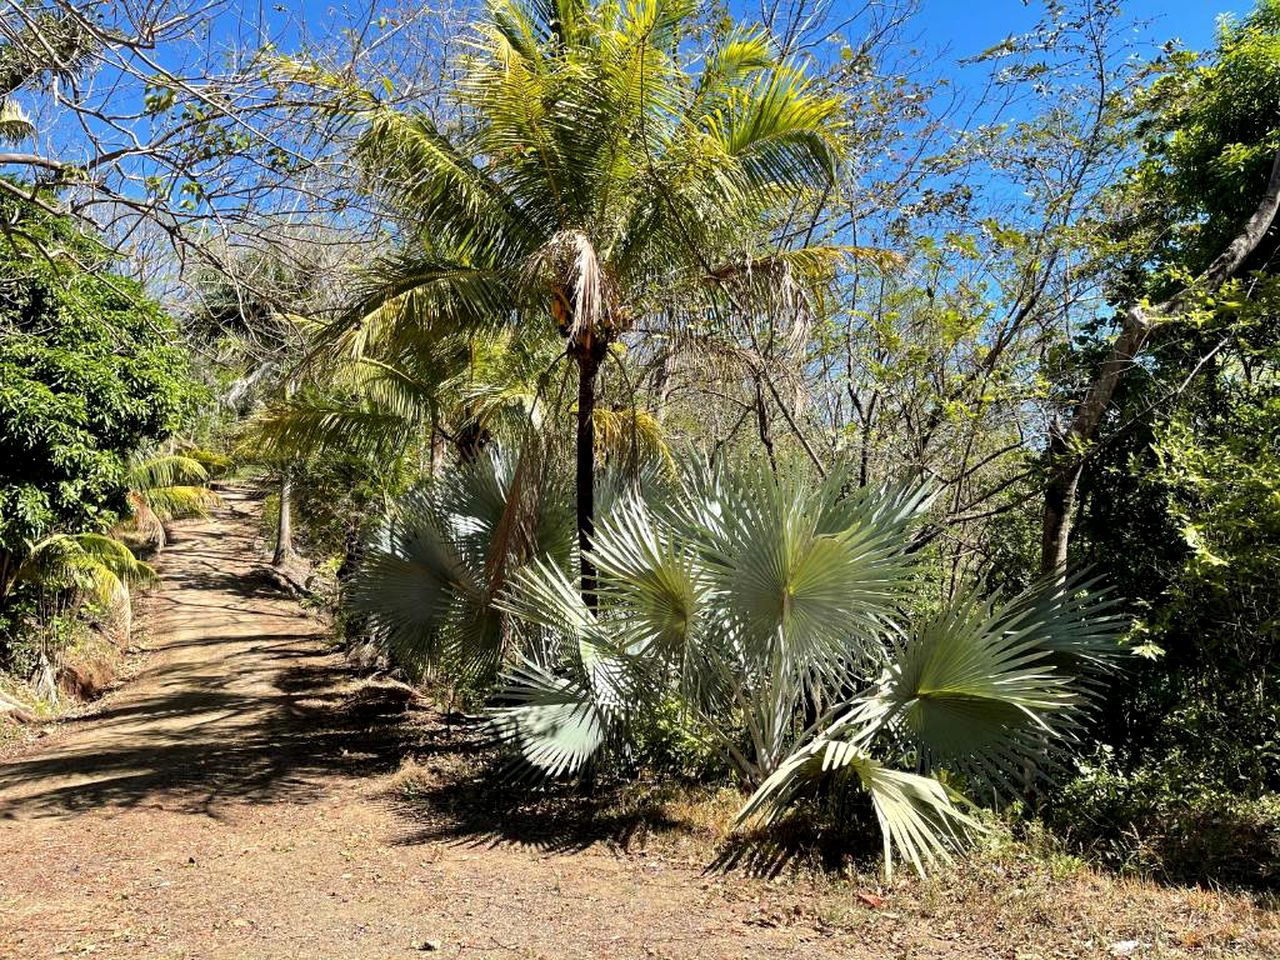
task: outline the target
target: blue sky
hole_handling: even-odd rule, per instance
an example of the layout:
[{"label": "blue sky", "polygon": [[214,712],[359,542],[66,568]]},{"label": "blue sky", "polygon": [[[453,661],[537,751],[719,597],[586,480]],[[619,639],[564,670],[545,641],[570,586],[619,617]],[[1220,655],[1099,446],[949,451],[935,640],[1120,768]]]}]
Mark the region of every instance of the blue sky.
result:
[{"label": "blue sky", "polygon": [[[1019,33],[1033,25],[1043,8],[1040,2],[1025,3],[1021,0],[923,0],[923,8],[917,24],[923,39],[932,45],[947,46],[956,57],[970,56],[988,48],[1011,33]],[[1160,40],[1177,37],[1187,46],[1194,49],[1204,48],[1212,43],[1217,15],[1225,13],[1244,15],[1253,5],[1245,0],[1128,0],[1123,8],[1136,19],[1151,22],[1148,32]]]},{"label": "blue sky", "polygon": [[[932,48],[948,47],[956,58],[981,52],[1012,33],[1018,33],[1033,25],[1043,9],[1043,0],[923,0],[921,14],[916,23],[922,41]],[[1253,5],[1249,0],[1127,0],[1123,8],[1136,18],[1151,21],[1149,33],[1160,40],[1176,37],[1193,49],[1211,45],[1216,17],[1224,13],[1244,14]],[[268,18],[281,8],[305,11],[309,27],[316,32],[333,22],[333,13],[344,5],[340,0],[279,0],[273,3],[248,1],[238,5],[247,13],[261,11]],[[731,6],[744,12],[759,10],[759,0],[730,0]],[[837,10],[842,3],[862,5],[862,0],[834,0]]]}]

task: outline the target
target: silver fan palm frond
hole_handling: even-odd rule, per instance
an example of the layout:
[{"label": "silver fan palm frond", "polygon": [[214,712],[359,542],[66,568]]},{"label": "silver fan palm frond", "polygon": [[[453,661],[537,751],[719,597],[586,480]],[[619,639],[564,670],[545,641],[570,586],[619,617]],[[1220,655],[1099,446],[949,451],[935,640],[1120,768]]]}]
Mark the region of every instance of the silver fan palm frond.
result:
[{"label": "silver fan palm frond", "polygon": [[[905,742],[917,754],[917,767],[959,773],[973,785],[983,784],[1013,792],[1029,772],[1042,771],[1054,753],[1068,747],[1089,704],[1095,669],[1112,665],[1123,652],[1120,641],[1126,627],[1111,593],[1085,581],[1040,583],[1007,601],[963,594],[937,614],[911,626],[894,649],[881,679],[830,725],[796,750],[754,794],[740,817],[772,819],[814,784],[864,762],[862,757],[877,745],[892,753]],[[877,807],[888,843],[917,868],[945,851],[973,825],[957,812],[952,795],[934,781],[938,789],[911,789],[911,806],[928,813],[912,825],[887,823],[878,800]],[[864,779],[862,785],[875,796],[875,790]],[[1063,659],[1070,650],[1075,662]]]},{"label": "silver fan palm frond", "polygon": [[[554,775],[574,773],[614,743],[624,744],[657,704],[672,701],[720,746],[745,780],[758,785],[740,819],[773,821],[821,783],[866,792],[880,822],[889,870],[896,855],[922,871],[980,829],[959,795],[932,771],[961,776],[960,783],[1015,783],[1028,767],[1070,744],[1101,674],[1115,662],[1124,623],[1109,592],[1086,580],[1041,583],[1007,600],[971,592],[913,624],[902,613],[916,576],[909,527],[929,505],[928,490],[899,488],[856,490],[837,476],[823,484],[744,466],[691,472],[675,491],[653,501],[634,495],[621,498],[597,529],[590,555],[601,578],[594,605],[587,603],[565,571],[544,563],[522,570],[498,605],[542,638],[538,657],[507,670],[494,724],[534,767]],[[807,729],[803,717],[818,695],[837,705]],[[915,771],[894,769],[896,760],[915,764]]]},{"label": "silver fan palm frond", "polygon": [[[565,659],[552,666],[563,677],[587,673],[579,642],[588,640],[592,651],[608,650],[653,704],[663,689],[712,730],[746,779],[759,782],[781,762],[794,742],[796,712],[807,693],[820,686],[832,695],[879,671],[884,652],[882,639],[909,578],[902,531],[927,498],[885,490],[852,498],[836,483],[813,486],[746,467],[735,470],[693,471],[675,494],[652,503],[634,494],[619,501],[599,526],[589,555],[602,575],[594,611],[586,604],[564,576],[528,571],[504,602],[516,617],[560,637]],[[749,749],[740,749],[738,732],[722,723],[727,715],[741,716]],[[842,495],[852,502],[837,510],[835,503]],[[645,702],[631,705],[643,713]]]},{"label": "silver fan palm frond", "polygon": [[572,531],[571,516],[553,489],[528,483],[526,454],[512,455],[494,447],[480,455],[475,463],[403,498],[370,538],[364,559],[351,585],[351,605],[367,618],[371,630],[401,661],[420,673],[477,683],[488,682],[511,651],[514,635],[496,601],[514,570],[540,556],[560,564],[568,563]]}]

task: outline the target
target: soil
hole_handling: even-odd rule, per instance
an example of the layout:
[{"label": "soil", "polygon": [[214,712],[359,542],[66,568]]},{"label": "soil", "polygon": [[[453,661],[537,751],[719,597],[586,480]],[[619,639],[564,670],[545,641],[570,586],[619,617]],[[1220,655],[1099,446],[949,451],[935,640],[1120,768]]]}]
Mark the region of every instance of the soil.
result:
[{"label": "soil", "polygon": [[1043,865],[999,857],[922,882],[904,878],[890,887],[794,872],[768,881],[738,868],[711,867],[698,828],[669,824],[652,844],[636,838],[635,819],[572,796],[547,795],[543,806],[520,803],[524,788],[482,778],[482,743],[473,730],[446,723],[391,684],[363,681],[325,641],[326,627],[262,572],[263,546],[254,539],[260,503],[249,493],[230,491],[226,507],[207,520],[177,523],[159,564],[163,585],[138,605],[150,652],[133,679],[82,715],[60,722],[0,765],[0,958],[38,958],[86,954],[108,958],[400,958],[425,953],[468,958],[784,958],[1176,956],[1276,956],[1280,951],[1277,916],[1240,897],[1124,882],[1075,869],[1057,877]]}]

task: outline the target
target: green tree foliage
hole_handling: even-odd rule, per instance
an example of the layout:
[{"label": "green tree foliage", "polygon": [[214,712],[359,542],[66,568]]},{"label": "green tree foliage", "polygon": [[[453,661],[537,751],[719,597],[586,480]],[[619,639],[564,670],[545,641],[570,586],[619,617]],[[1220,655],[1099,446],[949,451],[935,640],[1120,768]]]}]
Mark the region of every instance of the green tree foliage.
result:
[{"label": "green tree foliage", "polygon": [[[624,333],[677,320],[704,327],[716,314],[760,306],[760,290],[798,297],[798,277],[828,268],[834,253],[797,243],[781,250],[768,229],[798,198],[831,182],[838,161],[838,98],[818,92],[798,63],[779,58],[773,40],[762,29],[733,31],[717,38],[706,56],[690,57],[682,45],[700,27],[689,0],[646,0],[630,3],[493,3],[480,21],[456,96],[457,131],[443,128],[429,115],[365,105],[367,128],[359,148],[373,188],[400,204],[413,244],[374,271],[366,296],[339,330],[342,347],[356,355],[379,351],[396,359],[407,350],[429,353],[440,334],[517,322],[560,332],[578,372],[576,492],[580,541],[585,548],[593,525],[597,378]],[[591,593],[589,559],[583,570],[584,590]]]},{"label": "green tree foliage", "polygon": [[[1133,217],[1124,220],[1124,229],[1143,233],[1143,262],[1137,272],[1156,284],[1203,270],[1237,233],[1263,193],[1280,143],[1280,122],[1274,106],[1280,97],[1280,2],[1260,0],[1252,13],[1240,20],[1223,20],[1215,49],[1202,57],[1185,51],[1171,54],[1162,77],[1150,87],[1141,105],[1149,117],[1141,128],[1144,156],[1123,188]],[[1274,234],[1255,253],[1245,269],[1256,269],[1271,261],[1278,249]]]},{"label": "green tree foliage", "polygon": [[[1240,809],[1240,804],[1280,789],[1280,684],[1273,668],[1280,646],[1280,344],[1275,319],[1280,303],[1275,260],[1279,247],[1273,230],[1246,263],[1248,274],[1155,326],[1147,362],[1119,391],[1106,435],[1088,455],[1076,556],[1101,568],[1142,613],[1135,637],[1150,658],[1107,704],[1101,735],[1115,753],[1092,779],[1094,794],[1078,784],[1058,815],[1082,840],[1121,850],[1181,808],[1191,818],[1214,808],[1245,821],[1274,822],[1274,814]],[[1233,235],[1264,189],[1280,143],[1280,3],[1264,0],[1247,18],[1222,24],[1216,50],[1202,59],[1179,55],[1149,93],[1146,154],[1116,195],[1135,215],[1124,227],[1145,232],[1152,255],[1131,266],[1119,287],[1159,295],[1203,267]],[[1203,851],[1203,830],[1170,826],[1162,865],[1174,873],[1240,879],[1228,851]],[[1248,842],[1225,829],[1226,844]]]},{"label": "green tree foliage", "polygon": [[20,249],[11,251],[0,264],[0,594],[10,600],[13,586],[34,546],[53,535],[105,532],[115,519],[128,515],[130,456],[141,447],[171,434],[182,422],[195,396],[174,324],[136,282],[104,270],[97,247],[65,222],[35,220],[27,229],[43,231],[43,245],[57,244],[63,252],[52,262]]}]

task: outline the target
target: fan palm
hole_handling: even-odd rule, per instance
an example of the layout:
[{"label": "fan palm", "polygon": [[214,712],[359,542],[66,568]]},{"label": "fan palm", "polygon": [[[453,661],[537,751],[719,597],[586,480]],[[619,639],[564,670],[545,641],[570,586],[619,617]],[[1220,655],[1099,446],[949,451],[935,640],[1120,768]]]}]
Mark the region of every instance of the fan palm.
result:
[{"label": "fan palm", "polygon": [[734,32],[689,68],[681,43],[695,29],[695,4],[688,0],[602,0],[493,0],[476,33],[459,95],[459,132],[450,135],[425,114],[370,107],[359,151],[372,183],[403,211],[418,245],[381,264],[336,340],[350,353],[428,348],[449,331],[544,319],[554,320],[578,373],[575,480],[582,594],[593,604],[595,578],[588,548],[595,520],[595,416],[598,376],[615,343],[644,319],[678,311],[698,323],[735,306],[735,298],[827,262],[820,256],[774,249],[766,240],[771,214],[831,181],[838,157],[833,132],[840,102],[815,93],[795,63],[778,60],[764,30]]},{"label": "fan palm", "polygon": [[559,566],[567,565],[573,536],[572,519],[555,490],[533,481],[535,450],[530,447],[515,457],[494,446],[479,452],[472,462],[401,498],[369,539],[351,588],[351,606],[365,618],[373,637],[391,651],[398,664],[458,686],[485,687],[506,661],[513,637],[495,600],[519,565],[536,556]]},{"label": "fan palm", "polygon": [[[534,766],[553,776],[576,771],[612,742],[625,741],[654,705],[673,697],[756,789],[740,816],[772,820],[818,780],[859,787],[869,793],[884,832],[888,867],[894,850],[918,867],[947,853],[976,824],[930,770],[947,770],[971,785],[1000,787],[1020,778],[1028,762],[1043,770],[1074,735],[1124,627],[1107,592],[1087,583],[1044,583],[1006,600],[966,594],[933,616],[905,625],[901,613],[915,582],[906,531],[929,501],[924,490],[853,489],[838,475],[817,486],[759,469],[695,472],[668,504],[631,497],[601,522],[591,552],[601,577],[596,608],[587,604],[558,566],[537,561],[517,573],[499,605],[534,633],[533,652],[505,674],[493,725]],[[804,705],[815,702],[830,706],[806,729]],[[893,769],[898,760],[913,763],[915,770]]]}]

